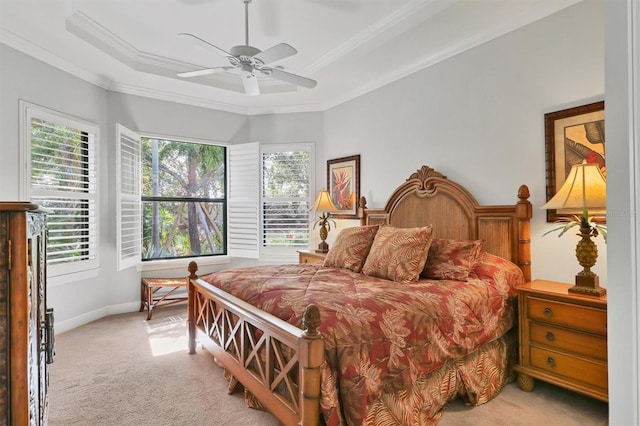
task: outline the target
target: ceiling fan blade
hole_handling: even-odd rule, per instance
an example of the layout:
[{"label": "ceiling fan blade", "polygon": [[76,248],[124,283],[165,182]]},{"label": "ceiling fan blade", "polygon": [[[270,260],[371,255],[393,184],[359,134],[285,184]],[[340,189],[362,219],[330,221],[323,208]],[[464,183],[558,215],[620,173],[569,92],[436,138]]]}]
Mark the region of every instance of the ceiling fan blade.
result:
[{"label": "ceiling fan blade", "polygon": [[294,74],[275,68],[263,68],[259,70],[267,75],[280,80],[297,85],[308,88],[313,88],[317,85],[317,81],[304,77]]},{"label": "ceiling fan blade", "polygon": [[187,37],[191,38],[195,40],[201,45],[214,48],[218,53],[219,54],[225,57],[233,57],[233,55],[223,49],[218,47],[199,37],[193,34],[189,33],[179,33],[178,35],[183,37]]},{"label": "ceiling fan blade", "polygon": [[297,53],[297,50],[288,44],[286,43],[280,43],[257,54],[253,56],[254,59],[258,59],[264,64],[268,64],[275,61],[291,56]]},{"label": "ceiling fan blade", "polygon": [[256,96],[260,94],[257,78],[254,74],[247,73],[242,75],[242,80],[244,88],[246,94],[250,96]]},{"label": "ceiling fan blade", "polygon": [[235,68],[231,66],[222,66],[218,67],[196,70],[187,72],[177,73],[176,76],[183,78],[189,78],[198,76],[207,75],[229,70]]}]

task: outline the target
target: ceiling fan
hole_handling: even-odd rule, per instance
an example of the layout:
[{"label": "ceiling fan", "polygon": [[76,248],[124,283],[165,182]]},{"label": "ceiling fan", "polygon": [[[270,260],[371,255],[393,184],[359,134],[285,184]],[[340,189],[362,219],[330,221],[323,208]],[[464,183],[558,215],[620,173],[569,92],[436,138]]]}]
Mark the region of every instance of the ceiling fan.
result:
[{"label": "ceiling fan", "polygon": [[249,45],[248,14],[248,5],[253,0],[243,0],[245,7],[245,44],[232,47],[229,52],[195,35],[188,33],[179,33],[180,36],[187,37],[199,43],[215,50],[221,55],[227,58],[230,65],[196,70],[177,74],[178,77],[187,78],[223,72],[235,69],[240,70],[245,94],[254,96],[260,94],[257,78],[258,73],[289,83],[311,89],[317,85],[317,81],[284,71],[278,67],[272,67],[267,65],[298,53],[296,49],[286,43],[280,43],[263,51]]}]

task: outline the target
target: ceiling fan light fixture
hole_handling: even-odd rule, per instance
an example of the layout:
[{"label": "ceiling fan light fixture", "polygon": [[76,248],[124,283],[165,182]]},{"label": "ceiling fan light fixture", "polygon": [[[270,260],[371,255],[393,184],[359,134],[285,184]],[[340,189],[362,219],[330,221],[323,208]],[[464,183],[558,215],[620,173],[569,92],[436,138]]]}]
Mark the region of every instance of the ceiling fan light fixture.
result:
[{"label": "ceiling fan light fixture", "polygon": [[257,54],[261,52],[260,50],[254,47],[246,45],[237,45],[239,46],[234,46],[230,49],[230,53],[235,57],[241,57],[245,56],[250,58]]}]

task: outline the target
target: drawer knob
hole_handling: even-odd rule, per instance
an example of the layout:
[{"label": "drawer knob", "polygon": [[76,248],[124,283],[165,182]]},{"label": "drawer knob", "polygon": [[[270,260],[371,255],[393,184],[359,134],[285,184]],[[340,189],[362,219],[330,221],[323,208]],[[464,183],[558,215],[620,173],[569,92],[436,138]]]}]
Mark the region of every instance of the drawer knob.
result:
[{"label": "drawer knob", "polygon": [[547,365],[551,367],[555,367],[556,363],[554,358],[549,356],[546,361]]},{"label": "drawer knob", "polygon": [[554,332],[548,331],[545,336],[546,340],[550,341],[551,342],[555,340],[555,337],[553,333]]},{"label": "drawer knob", "polygon": [[551,308],[549,307],[545,307],[543,313],[545,317],[550,318],[553,314],[553,312]]}]

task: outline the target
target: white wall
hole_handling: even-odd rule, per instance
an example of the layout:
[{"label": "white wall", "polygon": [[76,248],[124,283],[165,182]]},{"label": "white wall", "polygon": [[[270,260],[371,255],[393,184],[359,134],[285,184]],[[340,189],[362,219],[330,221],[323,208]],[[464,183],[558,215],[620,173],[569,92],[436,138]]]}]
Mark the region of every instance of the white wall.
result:
[{"label": "white wall", "polygon": [[[104,90],[76,78],[0,44],[0,62],[2,69],[0,76],[0,144],[2,155],[0,155],[0,200],[18,200],[20,195],[19,177],[24,169],[20,163],[19,118],[19,100],[23,100],[89,121],[98,125],[101,138],[105,136],[107,119],[107,98]],[[104,315],[104,301],[108,282],[102,261],[102,269],[98,278],[86,281],[50,286],[48,304],[56,309],[56,318],[66,319],[76,317],[81,321]],[[109,228],[109,216],[107,208],[109,201],[107,192],[99,192],[98,206],[100,210],[99,223],[99,231],[102,239],[99,253],[109,247],[106,242]],[[99,186],[104,187],[109,184],[106,162],[99,163]],[[105,159],[109,153],[106,144],[99,144],[98,155]]]},{"label": "white wall", "polygon": [[[532,223],[532,277],[569,282],[581,268],[574,257],[578,236],[541,235],[554,226],[546,223],[546,212],[539,208],[546,201],[543,114],[604,99],[604,27],[602,1],[585,1],[540,21],[461,54],[366,95],[325,112],[325,151],[335,157],[361,153],[361,191],[371,207],[382,207],[390,193],[414,171],[424,164],[432,167],[468,188],[482,204],[514,204],[517,200],[517,191],[521,184],[529,185],[534,211]],[[600,275],[601,285],[606,286],[606,247],[600,237],[600,256],[594,270]]]},{"label": "white wall", "polygon": [[287,143],[299,143],[314,142],[316,145],[316,165],[321,165],[315,168],[316,184],[318,190],[326,185],[326,159],[323,155],[324,151],[323,146],[324,140],[323,113],[311,112],[309,113],[292,113],[272,115],[255,115],[250,117],[250,131],[249,140],[268,144]]}]

